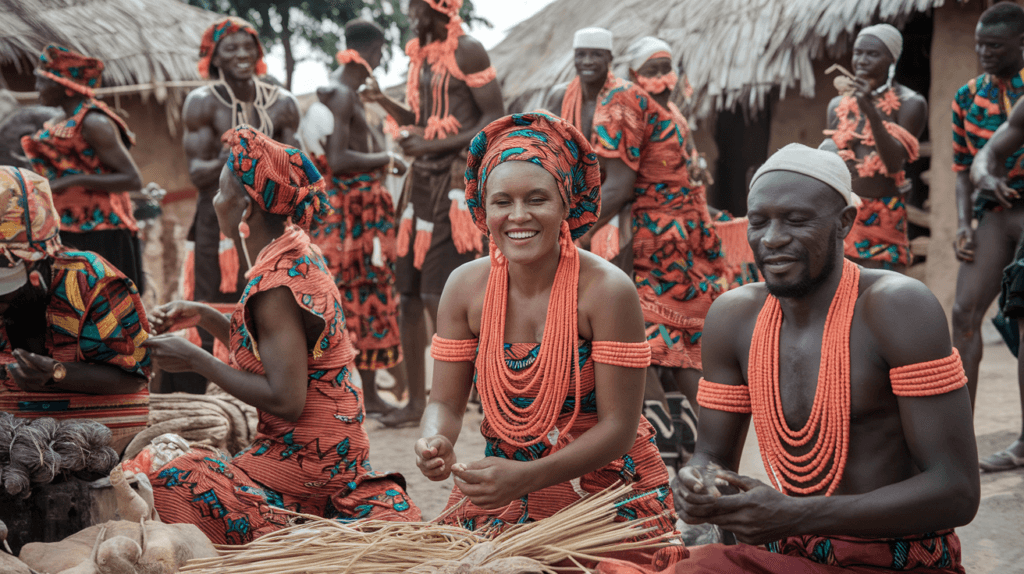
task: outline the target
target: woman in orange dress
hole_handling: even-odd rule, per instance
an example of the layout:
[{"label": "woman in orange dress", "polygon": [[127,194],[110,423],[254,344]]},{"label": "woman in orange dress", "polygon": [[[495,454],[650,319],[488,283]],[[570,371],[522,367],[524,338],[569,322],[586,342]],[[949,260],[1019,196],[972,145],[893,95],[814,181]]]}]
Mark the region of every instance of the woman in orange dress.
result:
[{"label": "woman in orange dress", "polygon": [[[443,518],[445,523],[496,533],[506,525],[545,518],[585,496],[621,482],[633,484],[634,494],[621,504],[617,519],[655,528],[641,537],[673,536],[675,519],[667,472],[652,441],[654,430],[640,414],[646,368],[651,355],[637,293],[628,276],[606,260],[576,247],[573,242],[597,220],[600,207],[600,172],[596,155],[578,130],[563,120],[539,112],[511,115],[491,123],[472,141],[468,163],[466,197],[476,225],[490,236],[491,256],[466,264],[455,270],[442,295],[432,353],[436,360],[430,401],[422,419],[422,438],[414,445],[420,470],[433,481],[456,475],[449,510],[465,497],[469,499]],[[475,384],[485,413],[481,431],[488,442],[484,458],[467,463],[456,462],[453,446],[459,435],[468,397]],[[666,564],[685,556],[685,547],[675,545],[643,559]]]},{"label": "woman in orange dress", "polygon": [[393,520],[419,520],[419,511],[405,494],[402,476],[374,474],[368,462],[369,442],[362,424],[364,413],[361,391],[350,382],[355,352],[348,337],[339,292],[318,248],[311,244],[307,229],[329,211],[322,177],[302,151],[275,142],[249,126],[241,126],[224,136],[231,150],[214,203],[222,233],[241,245],[249,281],[230,318],[201,303],[177,301],[155,311],[153,325],[159,333],[197,324],[228,345],[231,365],[227,365],[183,338],[166,335],[153,336],[148,343],[163,370],[197,372],[259,410],[259,424],[255,443],[230,460],[206,450],[196,449],[150,472],[156,508],[164,522],[195,523],[214,543],[241,544],[286,525],[289,517],[276,508],[341,519],[375,518]]}]

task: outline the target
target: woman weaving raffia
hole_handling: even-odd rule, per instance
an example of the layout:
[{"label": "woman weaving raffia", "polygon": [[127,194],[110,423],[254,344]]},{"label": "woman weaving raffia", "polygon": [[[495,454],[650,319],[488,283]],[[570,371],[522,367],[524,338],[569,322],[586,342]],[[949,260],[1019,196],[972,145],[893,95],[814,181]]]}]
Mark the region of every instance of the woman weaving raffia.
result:
[{"label": "woman weaving raffia", "polygon": [[368,463],[369,441],[362,424],[364,413],[361,391],[353,385],[350,376],[355,352],[348,337],[338,291],[318,248],[311,245],[307,230],[329,210],[321,175],[301,151],[276,142],[248,126],[240,126],[224,136],[230,153],[214,203],[221,231],[242,247],[249,281],[230,319],[201,303],[179,301],[163,306],[153,314],[153,325],[159,333],[197,325],[225,343],[230,351],[230,366],[183,338],[164,335],[151,338],[147,344],[165,371],[195,371],[260,411],[255,443],[228,461],[207,450],[195,450],[150,473],[156,508],[164,522],[194,523],[215,543],[243,544],[285,525],[290,517],[275,508],[340,519],[371,518],[402,521],[419,519],[419,512],[405,494],[401,476],[375,474]]},{"label": "woman weaving raffia", "polygon": [[[637,293],[629,278],[610,263],[572,244],[597,220],[600,204],[600,172],[595,153],[577,129],[560,119],[540,113],[510,115],[492,123],[473,139],[468,160],[466,196],[475,224],[490,237],[491,257],[465,264],[454,272],[442,296],[432,351],[435,362],[431,395],[422,420],[422,437],[414,446],[420,470],[433,481],[455,474],[455,484],[443,522],[494,534],[506,525],[545,518],[581,498],[619,482],[633,483],[634,495],[622,503],[617,519],[654,529],[642,538],[673,534],[675,517],[667,472],[652,441],[654,430],[640,414],[645,374],[651,355]],[[486,457],[468,464],[457,462],[452,448],[458,437],[474,378],[485,411],[481,431],[487,441]],[[684,547],[676,545],[640,559],[666,564],[686,556]]]}]

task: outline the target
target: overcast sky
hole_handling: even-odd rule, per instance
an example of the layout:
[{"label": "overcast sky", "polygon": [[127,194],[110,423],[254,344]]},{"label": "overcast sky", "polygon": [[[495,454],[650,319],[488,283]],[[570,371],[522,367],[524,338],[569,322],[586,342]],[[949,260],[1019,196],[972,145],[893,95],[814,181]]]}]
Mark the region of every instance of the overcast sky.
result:
[{"label": "overcast sky", "polygon": [[[523,20],[531,16],[553,0],[475,0],[476,13],[493,24],[493,28],[477,26],[469,30],[470,34],[477,38],[488,49],[498,44],[506,35],[508,30]],[[327,82],[328,69],[319,62],[305,61],[296,65],[293,81],[293,92],[297,94],[309,93]],[[391,62],[388,74],[379,69],[375,74],[384,87],[404,82],[408,61],[404,54],[396,53],[395,59]],[[280,46],[274,46],[267,57],[268,70],[271,74],[283,80],[285,76],[284,69],[283,51]]]}]

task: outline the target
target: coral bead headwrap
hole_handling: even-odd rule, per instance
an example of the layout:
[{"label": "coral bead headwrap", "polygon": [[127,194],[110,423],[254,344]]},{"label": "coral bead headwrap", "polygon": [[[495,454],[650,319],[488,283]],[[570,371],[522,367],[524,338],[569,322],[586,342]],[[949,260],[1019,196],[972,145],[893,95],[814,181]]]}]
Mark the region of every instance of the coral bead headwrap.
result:
[{"label": "coral bead headwrap", "polygon": [[224,134],[222,140],[231,149],[227,164],[243,186],[250,198],[265,211],[290,217],[292,221],[307,231],[315,220],[318,224],[331,211],[325,192],[325,181],[310,159],[300,150],[277,142],[248,125],[243,125]]},{"label": "coral bead headwrap", "polygon": [[469,148],[466,176],[466,199],[475,223],[483,232],[488,234],[485,211],[485,188],[487,175],[499,164],[508,161],[528,161],[542,167],[554,177],[564,201],[569,207],[568,224],[573,239],[579,238],[597,221],[600,211],[600,169],[596,155],[583,135],[573,126],[560,118],[540,112],[531,112],[510,115],[492,122],[473,138]]},{"label": "coral bead headwrap", "polygon": [[256,42],[258,53],[258,58],[254,68],[256,75],[260,76],[267,73],[267,66],[264,60],[264,50],[259,38],[258,32],[249,22],[237,17],[228,17],[208,27],[202,36],[197,70],[202,78],[210,78],[210,65],[218,43],[225,37],[240,31],[244,31],[252,36]]}]

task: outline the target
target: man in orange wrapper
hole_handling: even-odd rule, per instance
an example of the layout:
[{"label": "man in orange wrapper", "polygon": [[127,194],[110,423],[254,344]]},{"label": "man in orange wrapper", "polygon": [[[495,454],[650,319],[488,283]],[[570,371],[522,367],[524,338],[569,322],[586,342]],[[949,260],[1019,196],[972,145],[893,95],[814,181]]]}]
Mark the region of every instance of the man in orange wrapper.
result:
[{"label": "man in orange wrapper", "polygon": [[903,271],[912,262],[907,231],[907,214],[902,195],[911,187],[905,176],[904,167],[918,158],[920,136],[927,122],[927,103],[921,95],[893,81],[896,64],[902,52],[904,38],[896,28],[887,24],[879,24],[862,29],[854,44],[852,64],[856,78],[852,80],[852,92],[839,95],[830,102],[828,109],[828,128],[824,134],[831,136],[820,147],[839,153],[855,173],[852,190],[861,198],[856,223],[845,241],[845,255],[866,267]]},{"label": "man in orange wrapper", "polygon": [[[970,522],[978,509],[980,488],[970,402],[959,354],[952,348],[943,309],[924,284],[894,272],[864,268],[843,258],[843,240],[856,221],[849,170],[834,153],[792,144],[773,155],[753,176],[748,202],[749,241],[764,282],[743,286],[718,297],[707,316],[703,349],[704,374],[697,402],[702,406],[696,455],[678,474],[674,489],[681,518],[689,524],[711,523],[734,533],[742,544],[731,546],[714,544],[690,548],[691,556],[663,573],[733,573],[876,574],[881,572],[962,573],[959,539],[952,529]],[[775,488],[736,473],[751,417],[754,422],[763,463]],[[629,572],[617,564],[605,572]]]},{"label": "man in orange wrapper", "polygon": [[423,311],[428,312],[435,326],[440,296],[453,269],[474,259],[483,251],[482,233],[473,225],[462,191],[467,146],[480,130],[503,114],[504,108],[500,89],[484,46],[464,32],[459,12],[463,0],[410,0],[409,17],[415,36],[405,47],[410,62],[406,93],[408,108],[385,96],[373,82],[362,92],[365,99],[379,103],[395,121],[394,133],[405,155],[414,157],[399,204],[400,221],[397,239],[397,283],[401,297],[400,326],[409,392],[408,406],[380,419],[387,426],[418,423],[426,403],[424,356],[428,334]]},{"label": "man in orange wrapper", "polygon": [[338,53],[339,68],[332,74],[331,84],[317,90],[318,98],[332,113],[333,129],[324,142],[322,153],[311,156],[328,182],[327,192],[334,213],[326,218],[324,224],[311,231],[312,239],[321,249],[342,295],[342,305],[358,356],[356,361],[363,387],[367,414],[385,414],[390,408],[376,393],[375,371],[395,367],[402,359],[398,320],[398,295],[395,284],[396,224],[391,194],[382,183],[388,173],[403,174],[405,162],[390,152],[375,151],[372,136],[358,92],[380,61],[385,37],[382,29],[370,21],[354,20],[345,26],[346,49]]}]

